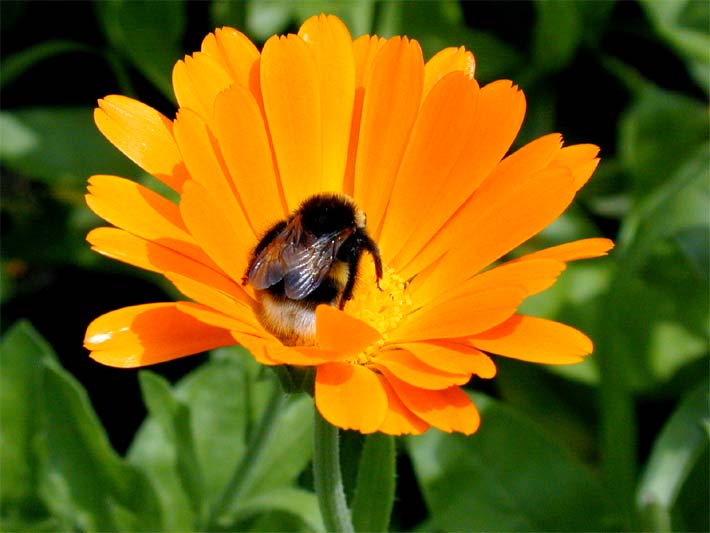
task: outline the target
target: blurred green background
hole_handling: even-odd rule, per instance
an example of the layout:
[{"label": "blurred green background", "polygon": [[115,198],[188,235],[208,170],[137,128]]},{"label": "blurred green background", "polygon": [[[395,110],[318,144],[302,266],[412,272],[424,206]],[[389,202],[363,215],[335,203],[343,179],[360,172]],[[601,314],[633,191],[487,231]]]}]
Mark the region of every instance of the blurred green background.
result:
[{"label": "blurred green background", "polygon": [[[168,363],[143,371],[107,369],[90,360],[81,345],[86,325],[99,314],[123,306],[177,297],[162,280],[91,253],[83,236],[100,222],[82,203],[87,177],[95,173],[115,174],[154,183],[99,135],[90,116],[97,99],[113,92],[135,97],[172,117],[176,109],[170,83],[172,65],[218,25],[236,26],[260,45],[270,34],[294,31],[306,17],[322,12],[339,14],[354,34],[407,35],[421,42],[426,58],[445,46],[464,45],[476,54],[478,80],[513,79],[526,93],[529,112],[515,148],[544,133],[562,131],[568,144],[587,141],[601,146],[602,164],[566,215],[523,247],[523,251],[598,234],[614,239],[618,246],[609,258],[571,265],[554,288],[525,304],[525,312],[561,320],[586,332],[596,341],[595,355],[578,366],[549,368],[496,358],[500,374],[491,382],[476,380],[468,386],[484,417],[480,432],[469,438],[437,432],[398,441],[398,487],[391,529],[459,531],[709,531],[708,325],[710,252],[710,166],[708,104],[710,85],[710,2],[694,0],[477,2],[392,2],[164,1],[20,2],[1,1],[0,138],[2,221],[2,345],[0,375],[0,530],[322,530],[311,479],[312,405],[310,398],[291,398],[255,468],[246,469],[239,500],[219,524],[209,515],[233,470],[238,470],[273,381],[236,347]],[[362,437],[344,434],[343,463],[349,497],[355,484]]]}]

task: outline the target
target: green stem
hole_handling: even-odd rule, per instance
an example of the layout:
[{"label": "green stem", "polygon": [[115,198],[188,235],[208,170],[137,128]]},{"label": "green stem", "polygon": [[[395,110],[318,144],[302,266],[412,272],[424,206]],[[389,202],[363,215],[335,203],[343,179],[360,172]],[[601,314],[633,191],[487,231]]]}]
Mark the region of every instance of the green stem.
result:
[{"label": "green stem", "polygon": [[356,487],[352,507],[353,523],[357,531],[379,532],[388,530],[395,494],[396,458],[394,436],[376,433],[366,436],[359,467]]},{"label": "green stem", "polygon": [[223,527],[222,521],[228,518],[233,512],[255,468],[259,461],[261,453],[265,450],[276,426],[275,421],[282,408],[286,398],[278,382],[274,382],[270,397],[266,407],[262,413],[257,429],[253,434],[247,448],[231,478],[225,487],[220,498],[213,508],[208,518],[206,530],[213,531]]},{"label": "green stem", "polygon": [[315,488],[326,531],[350,533],[354,531],[351,516],[346,501],[340,468],[338,428],[327,422],[316,410],[315,421],[314,457],[313,459]]},{"label": "green stem", "polygon": [[[616,502],[624,520],[624,529],[634,530],[638,528],[637,516],[634,511],[634,497],[636,485],[637,467],[636,447],[637,443],[637,433],[634,398],[628,382],[628,369],[632,367],[628,357],[611,336],[600,337],[595,355],[600,372],[600,397],[602,466],[611,495]],[[617,310],[622,307],[617,300],[624,292],[616,288],[628,282],[628,272],[620,269],[607,299],[607,312],[602,321],[622,321],[627,318],[619,315]],[[610,327],[601,329],[609,331],[615,329],[610,322]]]}]

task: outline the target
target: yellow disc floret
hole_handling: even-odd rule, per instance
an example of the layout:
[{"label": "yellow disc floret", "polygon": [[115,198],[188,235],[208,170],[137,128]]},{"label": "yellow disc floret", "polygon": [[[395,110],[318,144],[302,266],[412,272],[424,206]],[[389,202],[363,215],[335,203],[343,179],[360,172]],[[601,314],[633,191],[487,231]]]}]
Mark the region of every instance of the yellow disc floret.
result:
[{"label": "yellow disc floret", "polygon": [[360,364],[368,364],[372,358],[388,340],[388,334],[412,311],[412,303],[407,291],[408,282],[402,279],[392,268],[385,266],[383,272],[383,277],[377,285],[373,269],[367,268],[360,268],[358,281],[354,291],[354,298],[347,303],[345,308],[346,312],[368,324],[380,332],[383,336],[379,341],[357,356],[353,362]]}]

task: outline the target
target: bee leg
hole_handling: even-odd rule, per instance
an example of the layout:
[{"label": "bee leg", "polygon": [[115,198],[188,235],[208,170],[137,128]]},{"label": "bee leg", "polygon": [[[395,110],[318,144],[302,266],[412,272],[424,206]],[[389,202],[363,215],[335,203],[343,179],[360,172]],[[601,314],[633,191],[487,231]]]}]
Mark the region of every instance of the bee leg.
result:
[{"label": "bee leg", "polygon": [[352,299],[354,287],[356,280],[357,272],[361,254],[358,253],[351,256],[348,261],[348,279],[343,290],[339,305],[339,309],[342,310],[347,302]]},{"label": "bee leg", "polygon": [[381,258],[378,246],[375,243],[372,239],[368,237],[362,241],[363,248],[369,252],[373,258],[375,264],[376,278],[376,283],[377,287],[381,292],[380,281],[383,276],[383,267]]}]

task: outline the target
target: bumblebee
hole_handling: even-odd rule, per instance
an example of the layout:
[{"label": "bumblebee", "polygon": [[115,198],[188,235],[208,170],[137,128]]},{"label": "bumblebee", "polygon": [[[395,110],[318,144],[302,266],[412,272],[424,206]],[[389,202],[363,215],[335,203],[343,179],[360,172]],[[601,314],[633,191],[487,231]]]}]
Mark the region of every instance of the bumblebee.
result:
[{"label": "bumblebee", "polygon": [[334,193],[321,193],[308,198],[289,218],[274,225],[264,236],[254,250],[242,283],[251,285],[256,289],[260,302],[259,314],[264,327],[288,345],[302,345],[313,344],[315,340],[315,309],[320,304],[327,304],[342,309],[352,297],[360,262],[365,250],[373,257],[378,287],[383,270],[379,249],[366,230],[366,215],[348,196]]}]

